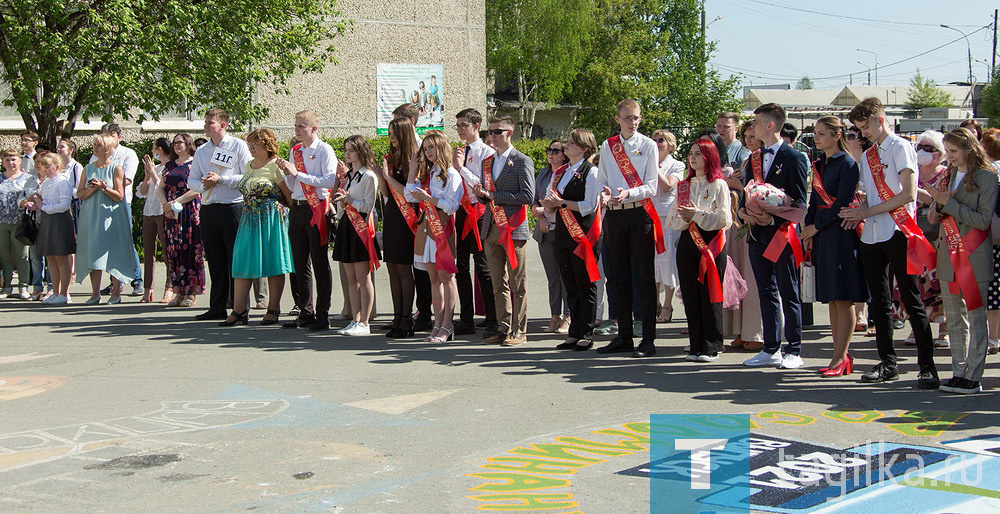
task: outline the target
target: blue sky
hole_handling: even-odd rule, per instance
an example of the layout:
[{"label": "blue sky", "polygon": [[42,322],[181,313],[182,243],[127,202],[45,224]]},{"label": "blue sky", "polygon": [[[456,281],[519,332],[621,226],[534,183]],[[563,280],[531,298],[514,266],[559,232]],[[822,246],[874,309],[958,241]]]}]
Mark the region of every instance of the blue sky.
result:
[{"label": "blue sky", "polygon": [[[993,23],[993,9],[1000,7],[1000,1],[965,0],[925,1],[842,0],[835,2],[800,2],[788,0],[706,0],[708,28],[707,37],[718,44],[710,63],[725,75],[732,74],[739,77],[743,86],[791,83],[793,88],[801,77],[810,76],[815,88],[838,89],[850,83],[852,73],[854,84],[866,84],[868,68],[874,68],[875,54],[856,50],[861,48],[878,54],[878,85],[907,85],[919,67],[923,76],[934,79],[938,84],[968,80],[968,54],[966,41],[959,32],[938,26],[947,24],[966,33],[971,47],[974,79],[988,81],[988,67],[981,61],[989,61],[992,51],[992,27],[979,29]],[[893,64],[928,51],[925,55]],[[872,69],[872,85],[876,79]]]}]

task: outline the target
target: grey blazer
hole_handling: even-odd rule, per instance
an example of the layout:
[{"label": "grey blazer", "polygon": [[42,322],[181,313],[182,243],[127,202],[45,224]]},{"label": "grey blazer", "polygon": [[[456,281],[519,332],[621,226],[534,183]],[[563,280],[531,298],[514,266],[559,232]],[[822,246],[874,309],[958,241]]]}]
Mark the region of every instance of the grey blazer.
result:
[{"label": "grey blazer", "polygon": [[[941,213],[954,216],[963,237],[973,228],[987,231],[987,240],[972,252],[969,259],[978,282],[990,282],[994,276],[992,245],[989,235],[992,218],[997,199],[998,185],[997,175],[986,169],[979,169],[967,174],[954,192],[950,200],[940,209],[940,213],[933,213],[934,223],[940,223]],[[954,272],[948,251],[947,241],[942,228],[937,241],[937,278],[943,282],[949,282],[954,281]],[[971,180],[975,185],[975,189],[970,192],[965,184]]]},{"label": "grey blazer", "polygon": [[[508,217],[524,206],[531,204],[534,198],[535,185],[534,180],[534,167],[532,159],[514,148],[508,157],[512,164],[504,163],[504,167],[500,174],[495,181],[494,203],[503,207]],[[492,211],[488,208],[480,220],[480,229],[481,237],[485,240],[493,223]],[[527,220],[512,233],[512,238],[516,240],[527,240],[530,236],[529,223]],[[495,158],[501,157],[497,154]]]}]

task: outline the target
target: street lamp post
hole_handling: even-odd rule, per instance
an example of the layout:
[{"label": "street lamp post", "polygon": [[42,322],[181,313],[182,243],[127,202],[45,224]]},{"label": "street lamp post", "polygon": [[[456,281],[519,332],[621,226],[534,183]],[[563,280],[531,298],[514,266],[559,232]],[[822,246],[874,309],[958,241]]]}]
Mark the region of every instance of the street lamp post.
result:
[{"label": "street lamp post", "polygon": [[[859,51],[873,54],[875,61],[874,68],[875,74],[874,72],[875,78],[875,85],[877,85],[878,81],[877,73],[879,61],[878,60],[877,53],[873,51],[858,48],[857,51]],[[869,85],[872,83],[869,79]]]},{"label": "street lamp post", "polygon": [[965,39],[967,44],[968,58],[968,71],[969,73],[968,80],[970,87],[973,83],[972,61],[971,52],[971,45],[969,41],[968,36],[962,31],[958,29],[945,24],[940,24],[940,27],[948,29],[953,30],[960,33]]},{"label": "street lamp post", "polygon": [[871,78],[872,80],[871,71],[871,67],[868,65],[860,61],[857,61],[859,65],[865,66],[867,70],[867,85],[871,85]]}]

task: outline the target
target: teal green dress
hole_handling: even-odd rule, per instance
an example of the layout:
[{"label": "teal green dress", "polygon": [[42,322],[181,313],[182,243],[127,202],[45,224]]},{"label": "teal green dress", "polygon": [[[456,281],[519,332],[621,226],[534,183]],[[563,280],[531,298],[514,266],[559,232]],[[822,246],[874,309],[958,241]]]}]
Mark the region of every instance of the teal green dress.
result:
[{"label": "teal green dress", "polygon": [[253,169],[248,165],[237,187],[244,196],[243,211],[235,243],[232,271],[233,278],[254,279],[292,273],[294,269],[286,219],[286,208],[278,201],[282,193],[278,186],[283,180],[283,175],[273,160],[258,169]]},{"label": "teal green dress", "polygon": [[[81,202],[78,226],[78,238],[76,262],[76,272],[77,282],[81,283],[88,279],[89,273],[94,270],[106,272],[122,282],[127,283],[133,279],[134,271],[139,265],[138,258],[133,248],[131,208],[124,198],[116,203],[101,191],[97,191]],[[86,181],[96,178],[104,181],[111,187],[114,183],[114,171],[116,166],[113,162],[103,168],[97,168],[93,162],[86,166]]]}]

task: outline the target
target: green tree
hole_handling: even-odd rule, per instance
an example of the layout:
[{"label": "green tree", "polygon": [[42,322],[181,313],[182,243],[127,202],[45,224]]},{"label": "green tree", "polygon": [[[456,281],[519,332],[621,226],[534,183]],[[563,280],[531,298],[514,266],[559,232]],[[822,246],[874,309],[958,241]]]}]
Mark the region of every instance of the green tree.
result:
[{"label": "green tree", "polygon": [[922,76],[918,69],[916,74],[911,80],[911,88],[909,92],[905,106],[907,114],[914,117],[919,115],[922,108],[929,107],[947,107],[952,105],[953,101],[949,94],[937,86],[934,80]]},{"label": "green tree", "polygon": [[994,128],[1000,128],[1000,68],[997,68],[994,72],[991,82],[985,86],[982,92],[980,103],[980,110],[989,118],[988,122],[988,126]]},{"label": "green tree", "polygon": [[814,88],[812,80],[808,76],[804,76],[797,84],[797,89],[802,90],[808,90]]},{"label": "green tree", "polygon": [[580,71],[594,30],[594,0],[494,0],[486,3],[487,68],[493,73],[499,84],[510,83],[516,84],[520,117],[523,130],[519,131],[522,136],[530,138],[536,110],[540,107],[561,100]]},{"label": "green tree", "polygon": [[254,102],[254,90],[259,87],[273,88],[276,92],[287,93],[286,80],[296,73],[320,71],[331,60],[334,49],[330,41],[347,30],[348,22],[332,21],[339,14],[332,0],[160,0],[154,1],[8,0],[0,2],[0,79],[11,88],[4,105],[17,107],[27,128],[35,130],[52,147],[59,132],[72,133],[78,120],[154,119],[186,103],[189,109],[211,106],[225,107],[238,119],[258,119],[266,115],[266,108]]},{"label": "green tree", "polygon": [[737,96],[737,80],[732,77],[725,79],[707,65],[716,44],[702,39],[700,27],[700,0],[598,0],[598,25],[602,28],[595,35],[590,54],[579,79],[575,81],[571,100],[581,107],[578,124],[594,131],[600,140],[616,128],[613,118],[617,102],[625,98],[635,98],[642,106],[644,132],[661,127],[667,127],[675,132],[680,141],[687,141],[696,132],[714,125],[718,112],[740,110],[741,103]]}]

